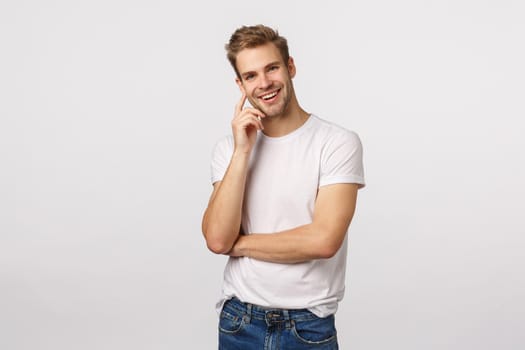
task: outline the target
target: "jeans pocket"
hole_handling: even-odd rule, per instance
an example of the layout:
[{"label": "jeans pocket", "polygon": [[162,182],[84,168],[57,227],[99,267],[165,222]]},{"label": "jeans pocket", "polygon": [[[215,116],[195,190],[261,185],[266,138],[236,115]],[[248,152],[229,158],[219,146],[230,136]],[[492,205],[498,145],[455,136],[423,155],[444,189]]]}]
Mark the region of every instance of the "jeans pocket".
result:
[{"label": "jeans pocket", "polygon": [[221,312],[219,322],[219,331],[229,334],[234,334],[240,331],[244,324],[244,320],[243,315],[232,313],[227,311],[223,309]]},{"label": "jeans pocket", "polygon": [[336,341],[337,337],[335,326],[335,320],[333,315],[323,318],[317,317],[309,320],[299,321],[293,321],[292,334],[301,342],[306,344],[315,345],[325,344],[334,341]]}]

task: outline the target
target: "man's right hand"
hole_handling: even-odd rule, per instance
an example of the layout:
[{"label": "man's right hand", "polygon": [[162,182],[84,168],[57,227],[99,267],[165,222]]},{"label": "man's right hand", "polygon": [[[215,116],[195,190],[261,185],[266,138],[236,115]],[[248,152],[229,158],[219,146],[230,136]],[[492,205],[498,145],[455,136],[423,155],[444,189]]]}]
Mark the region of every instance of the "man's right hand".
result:
[{"label": "man's right hand", "polygon": [[235,108],[235,113],[231,124],[234,140],[235,150],[245,153],[250,153],[255,143],[258,130],[263,130],[264,128],[261,119],[266,116],[259,110],[255,108],[243,108],[245,102],[247,97],[245,93],[243,93],[241,98]]},{"label": "man's right hand", "polygon": [[235,108],[235,113],[232,123],[232,127],[235,146],[234,153],[222,180],[214,183],[214,189],[203,218],[202,229],[209,249],[213,252],[219,254],[227,254],[232,248],[240,233],[244,192],[249,163],[249,156],[255,144],[258,130],[263,130],[263,123],[258,119],[266,116],[256,108],[243,108],[246,98],[244,93]]}]

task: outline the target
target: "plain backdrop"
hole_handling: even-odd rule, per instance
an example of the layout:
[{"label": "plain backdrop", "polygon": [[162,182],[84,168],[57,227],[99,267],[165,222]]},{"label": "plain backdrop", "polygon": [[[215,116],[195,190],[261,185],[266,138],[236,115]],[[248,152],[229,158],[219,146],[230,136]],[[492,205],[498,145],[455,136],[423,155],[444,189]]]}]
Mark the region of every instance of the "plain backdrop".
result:
[{"label": "plain backdrop", "polygon": [[308,111],[357,132],[363,141],[367,187],[359,193],[357,213],[351,226],[346,295],[336,316],[341,348],[358,350],[393,349],[523,349],[525,345],[525,226],[524,222],[525,134],[525,5],[521,0],[277,1],[163,1],[117,0],[69,1],[3,0],[0,5],[0,348],[5,350],[216,349],[217,321],[214,305],[219,295],[225,258],[208,252],[199,227],[210,193],[210,153],[217,140],[230,132],[231,113],[240,96],[223,47],[233,30],[242,25],[263,23],[277,28],[288,40],[298,71],[294,81],[300,104]]}]

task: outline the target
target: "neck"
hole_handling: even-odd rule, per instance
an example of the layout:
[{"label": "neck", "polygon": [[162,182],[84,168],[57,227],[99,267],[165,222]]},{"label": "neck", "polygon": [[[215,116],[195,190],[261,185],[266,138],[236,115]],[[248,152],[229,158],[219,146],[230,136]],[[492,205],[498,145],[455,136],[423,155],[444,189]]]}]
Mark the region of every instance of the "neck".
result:
[{"label": "neck", "polygon": [[263,132],[266,136],[273,137],[279,137],[287,135],[297,129],[304,124],[309,117],[309,113],[308,113],[300,107],[295,98],[292,98],[286,110],[280,115],[263,119],[264,130]]}]

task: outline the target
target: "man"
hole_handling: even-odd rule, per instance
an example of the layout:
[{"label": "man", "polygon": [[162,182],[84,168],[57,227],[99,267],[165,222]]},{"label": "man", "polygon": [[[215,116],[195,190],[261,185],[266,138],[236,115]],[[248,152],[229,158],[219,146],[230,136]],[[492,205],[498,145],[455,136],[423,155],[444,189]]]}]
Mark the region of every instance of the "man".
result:
[{"label": "man", "polygon": [[[227,55],[236,73],[236,81],[242,95],[236,107],[232,125],[233,135],[218,142],[213,153],[212,168],[213,191],[203,218],[202,228],[208,248],[214,253],[230,255],[224,272],[223,295],[216,308],[220,311],[219,331],[219,349],[338,349],[334,318],[338,303],[343,298],[347,248],[346,233],[354,213],[358,189],[364,185],[361,142],[356,134],[308,113],[299,106],[292,82],[297,70],[293,58],[289,56],[286,39],[270,28],[259,25],[240,28],[234,32],[226,46]],[[243,108],[247,99],[253,107]]]}]

